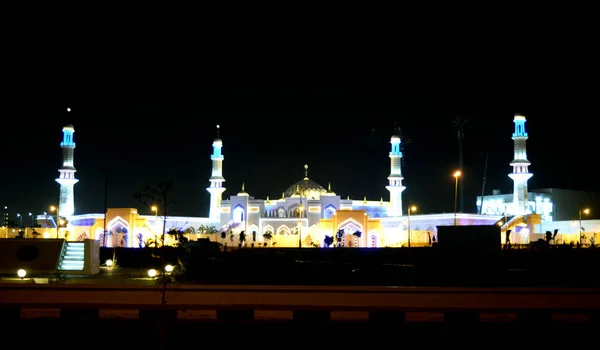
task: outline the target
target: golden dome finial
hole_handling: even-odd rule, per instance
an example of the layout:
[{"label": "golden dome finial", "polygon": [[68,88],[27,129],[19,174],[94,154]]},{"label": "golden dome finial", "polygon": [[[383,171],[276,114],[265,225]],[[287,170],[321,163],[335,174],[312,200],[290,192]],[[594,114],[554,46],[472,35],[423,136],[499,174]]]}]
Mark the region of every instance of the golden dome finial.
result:
[{"label": "golden dome finial", "polygon": [[305,175],[304,180],[308,180],[308,165],[305,164],[304,167],[305,171]]},{"label": "golden dome finial", "polygon": [[243,181],[242,186],[242,192],[246,191],[245,190],[245,184]]}]

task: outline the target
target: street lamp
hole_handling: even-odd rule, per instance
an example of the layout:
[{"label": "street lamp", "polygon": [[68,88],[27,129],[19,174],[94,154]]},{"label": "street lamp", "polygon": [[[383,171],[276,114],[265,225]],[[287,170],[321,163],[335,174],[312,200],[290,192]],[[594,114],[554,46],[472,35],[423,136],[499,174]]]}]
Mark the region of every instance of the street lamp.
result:
[{"label": "street lamp", "polygon": [[33,228],[35,226],[34,223],[34,218],[32,213],[30,212],[29,211],[28,216],[30,216],[31,220],[31,227]]},{"label": "street lamp", "polygon": [[298,230],[299,234],[299,248],[303,247],[302,246],[302,235],[301,231],[302,225],[302,215],[303,209],[304,209],[302,204],[301,203],[298,209],[299,209],[299,226]]},{"label": "street lamp", "polygon": [[408,211],[408,246],[410,249],[411,243],[411,231],[410,220],[410,216],[411,212],[415,212],[417,209],[417,207],[415,206],[410,206],[409,204]]},{"label": "street lamp", "polygon": [[23,225],[23,219],[21,215],[19,214],[21,213],[17,213],[16,215],[17,217],[20,222],[20,227],[24,226]]},{"label": "street lamp", "polygon": [[458,195],[457,197],[458,185],[458,180],[461,175],[462,175],[461,171],[455,171],[453,175],[455,179],[455,187],[454,206],[454,226],[458,225],[457,224],[457,201]]},{"label": "street lamp", "polygon": [[59,236],[59,217],[58,208],[52,205],[51,207],[50,205],[50,211],[52,212],[56,211],[56,237],[58,240]]},{"label": "street lamp", "polygon": [[[153,205],[151,208],[151,210],[155,213],[155,217],[158,223],[158,209],[157,205]],[[158,241],[157,243],[158,237],[158,236],[155,231],[155,247],[159,246],[158,245]]]},{"label": "street lamp", "polygon": [[580,209],[579,212],[579,243],[582,244],[582,212],[587,215],[591,211],[587,208],[583,209]]}]

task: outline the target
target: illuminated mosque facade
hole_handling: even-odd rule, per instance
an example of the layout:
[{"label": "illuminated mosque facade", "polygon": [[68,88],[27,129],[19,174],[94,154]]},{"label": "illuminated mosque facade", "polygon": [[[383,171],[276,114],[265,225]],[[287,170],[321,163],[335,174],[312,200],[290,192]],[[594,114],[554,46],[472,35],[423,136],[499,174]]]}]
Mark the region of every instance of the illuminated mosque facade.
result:
[{"label": "illuminated mosque facade", "polygon": [[[73,126],[63,127],[62,155],[63,163],[56,180],[60,185],[59,217],[67,218],[66,226],[56,230],[56,235],[69,240],[95,239],[110,247],[142,247],[162,236],[163,225],[166,220],[166,230],[176,228],[185,232],[189,239],[205,238],[231,246],[292,247],[331,247],[336,246],[371,248],[384,247],[427,246],[436,240],[438,226],[467,225],[499,225],[504,232],[511,229],[511,243],[527,243],[541,232],[542,220],[551,222],[553,209],[552,194],[536,194],[532,202],[526,183],[531,176],[526,150],[525,116],[514,115],[514,159],[510,164],[513,170],[509,175],[515,185],[511,195],[496,195],[477,197],[480,214],[461,213],[419,214],[413,211],[403,212],[402,194],[405,189],[401,166],[401,139],[397,133],[390,138],[390,169],[386,188],[389,193],[389,201],[344,198],[332,191],[330,184],[326,188],[309,178],[308,165],[304,165],[304,177],[284,190],[279,199],[258,199],[246,192],[243,184],[240,192],[227,199],[223,198],[226,180],[223,175],[224,145],[218,134],[212,145],[212,170],[207,191],[211,194],[208,217],[161,217],[155,214],[142,216],[136,208],[110,208],[103,214],[75,214],[74,185],[79,181],[75,178]],[[51,216],[44,237],[55,237],[51,228],[57,223]],[[166,244],[174,244],[173,238],[167,236]],[[336,243],[329,243],[332,237]]]}]

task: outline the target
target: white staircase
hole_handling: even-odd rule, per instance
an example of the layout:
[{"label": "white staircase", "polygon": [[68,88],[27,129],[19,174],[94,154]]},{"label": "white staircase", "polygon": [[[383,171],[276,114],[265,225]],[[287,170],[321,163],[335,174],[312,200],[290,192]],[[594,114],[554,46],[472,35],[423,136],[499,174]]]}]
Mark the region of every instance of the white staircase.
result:
[{"label": "white staircase", "polygon": [[66,247],[59,265],[59,270],[66,271],[80,271],[84,270],[85,260],[85,247],[84,242],[66,242]]}]

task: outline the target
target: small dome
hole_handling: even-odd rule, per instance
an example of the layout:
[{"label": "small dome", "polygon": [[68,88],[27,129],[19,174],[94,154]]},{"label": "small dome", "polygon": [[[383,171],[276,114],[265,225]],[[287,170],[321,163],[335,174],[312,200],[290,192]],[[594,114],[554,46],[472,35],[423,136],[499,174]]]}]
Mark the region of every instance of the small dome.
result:
[{"label": "small dome", "polygon": [[236,195],[239,196],[249,196],[249,195],[245,190],[245,185],[243,182],[242,187],[241,191]]},{"label": "small dome", "polygon": [[331,185],[330,182],[328,185],[328,189],[326,193],[322,195],[332,196],[335,196],[336,194],[331,189]]}]

